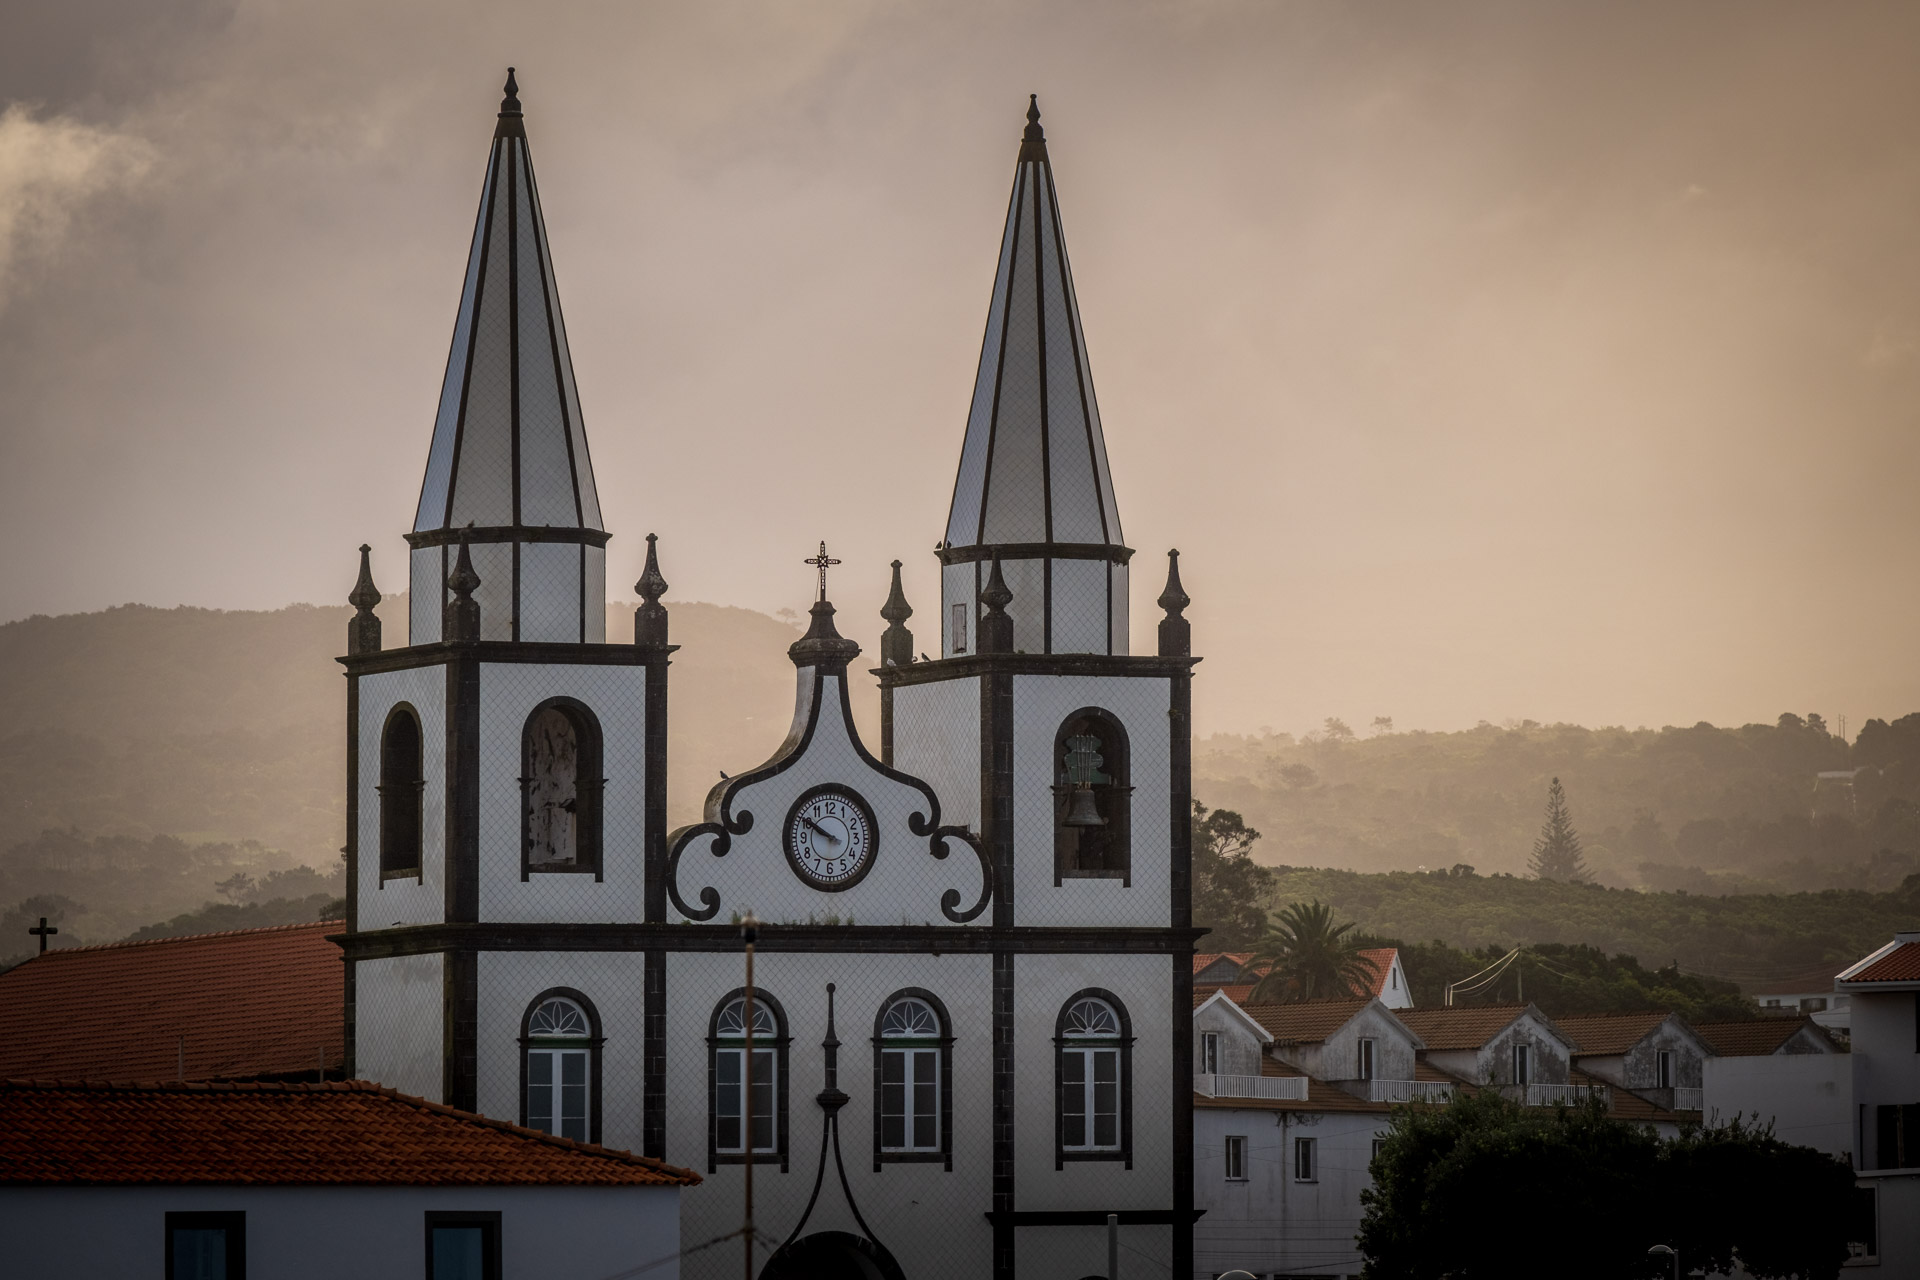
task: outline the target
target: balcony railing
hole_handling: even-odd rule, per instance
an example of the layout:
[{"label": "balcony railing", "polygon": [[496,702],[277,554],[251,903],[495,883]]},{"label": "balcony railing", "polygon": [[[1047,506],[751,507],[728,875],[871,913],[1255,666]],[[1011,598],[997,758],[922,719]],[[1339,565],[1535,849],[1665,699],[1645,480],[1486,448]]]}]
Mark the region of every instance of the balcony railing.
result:
[{"label": "balcony railing", "polygon": [[1407,1103],[1416,1101],[1434,1103],[1445,1103],[1451,1101],[1455,1089],[1451,1083],[1442,1081],[1394,1080],[1376,1079],[1359,1082],[1364,1091],[1362,1095],[1368,1102]]},{"label": "balcony railing", "polygon": [[1307,1100],[1307,1079],[1303,1077],[1272,1077],[1205,1073],[1194,1076],[1194,1092],[1208,1098],[1239,1098],[1302,1101]]},{"label": "balcony railing", "polygon": [[1696,1111],[1703,1110],[1703,1088],[1696,1088],[1676,1087],[1673,1091],[1673,1110],[1689,1110]]},{"label": "balcony railing", "polygon": [[1608,1087],[1599,1085],[1552,1084],[1530,1084],[1522,1086],[1508,1085],[1498,1087],[1502,1094],[1527,1106],[1581,1105],[1591,1098],[1606,1102],[1608,1095]]}]

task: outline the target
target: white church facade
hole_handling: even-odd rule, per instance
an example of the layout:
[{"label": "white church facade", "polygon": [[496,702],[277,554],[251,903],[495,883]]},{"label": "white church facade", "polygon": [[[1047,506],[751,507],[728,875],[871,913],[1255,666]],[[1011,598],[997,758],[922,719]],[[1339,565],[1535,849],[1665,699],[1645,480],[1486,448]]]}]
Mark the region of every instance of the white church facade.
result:
[{"label": "white church facade", "polygon": [[[364,548],[349,637],[347,1072],[446,1104],[687,1166],[706,1180],[682,1195],[681,1241],[689,1247],[739,1228],[749,1168],[764,1277],[1076,1277],[1104,1271],[1108,1214],[1140,1270],[1191,1275],[1193,1226],[1190,857],[1190,642],[1175,558],[1169,562],[1156,654],[1129,653],[1129,570],[1038,107],[1028,110],[941,559],[938,658],[918,658],[896,564],[877,667],[836,629],[823,548],[809,631],[790,648],[797,688],[792,728],[771,760],[722,779],[698,823],[669,831],[666,798],[671,653],[665,579],[650,535],[632,638],[604,634],[608,551],[517,90],[510,76],[490,155],[411,546],[407,643],[385,647]],[[863,744],[848,708],[852,680],[880,685],[882,741]],[[686,1275],[738,1274],[731,1246],[688,1255]],[[744,999],[741,916],[759,920],[751,1014]]]}]

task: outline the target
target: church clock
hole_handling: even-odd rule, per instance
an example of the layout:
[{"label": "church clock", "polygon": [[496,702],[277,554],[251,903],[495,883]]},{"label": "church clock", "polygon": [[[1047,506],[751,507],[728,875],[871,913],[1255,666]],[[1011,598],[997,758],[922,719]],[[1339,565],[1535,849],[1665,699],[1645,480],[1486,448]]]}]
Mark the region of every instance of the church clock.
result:
[{"label": "church clock", "polygon": [[866,800],[846,787],[829,784],[810,788],[799,797],[791,809],[785,831],[785,849],[799,879],[821,890],[842,891],[861,881],[871,866],[875,847],[875,818]]}]

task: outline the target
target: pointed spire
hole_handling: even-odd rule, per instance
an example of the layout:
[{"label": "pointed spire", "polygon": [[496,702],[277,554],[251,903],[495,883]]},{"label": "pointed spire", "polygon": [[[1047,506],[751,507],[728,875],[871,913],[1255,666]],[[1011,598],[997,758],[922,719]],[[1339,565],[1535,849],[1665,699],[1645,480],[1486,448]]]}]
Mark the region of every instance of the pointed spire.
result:
[{"label": "pointed spire", "polygon": [[1168,614],[1158,624],[1158,651],[1161,656],[1191,657],[1191,624],[1182,614],[1191,601],[1181,585],[1178,566],[1179,551],[1174,549],[1169,551],[1169,572],[1166,585],[1156,603]]},{"label": "pointed spire", "polygon": [[838,1039],[835,1027],[835,998],[836,984],[828,983],[826,987],[828,999],[828,1014],[826,1034],[823,1040],[825,1085],[815,1100],[830,1116],[840,1110],[851,1099],[837,1087],[837,1054],[842,1042]]},{"label": "pointed spire", "polygon": [[979,597],[981,603],[987,605],[987,612],[978,621],[977,652],[982,654],[997,653],[1011,653],[1013,649],[1013,621],[1005,609],[1013,600],[1012,593],[1005,583],[999,554],[996,549],[992,557],[990,576]]},{"label": "pointed spire", "polygon": [[447,602],[443,631],[443,639],[449,643],[471,643],[481,639],[481,608],[472,595],[482,582],[473,566],[470,551],[470,530],[461,530],[458,555],[455,567],[449,576],[447,584],[454,597]]},{"label": "pointed spire", "polygon": [[660,572],[657,556],[657,536],[649,532],[647,536],[648,551],[643,574],[634,588],[644,601],[635,611],[635,645],[645,647],[662,647],[668,644],[669,619],[667,609],[658,602],[668,589],[668,584]]},{"label": "pointed spire", "polygon": [[356,608],[356,615],[348,622],[348,656],[379,651],[382,647],[380,619],[372,612],[382,598],[373,581],[370,566],[370,546],[363,543],[359,549],[360,556],[359,577],[347,601]]},{"label": "pointed spire", "polygon": [[879,615],[890,624],[882,636],[880,649],[882,666],[908,666],[913,662],[913,635],[903,624],[914,613],[904,595],[901,574],[902,562],[894,559],[891,563],[892,577],[890,593]]}]

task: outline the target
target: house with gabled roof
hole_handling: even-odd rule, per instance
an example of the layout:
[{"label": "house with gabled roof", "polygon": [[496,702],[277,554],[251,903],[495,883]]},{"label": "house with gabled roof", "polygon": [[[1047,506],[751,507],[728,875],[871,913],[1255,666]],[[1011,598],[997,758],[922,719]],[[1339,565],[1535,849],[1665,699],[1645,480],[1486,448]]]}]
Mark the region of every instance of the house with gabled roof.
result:
[{"label": "house with gabled roof", "polygon": [[1667,1111],[1701,1111],[1704,1062],[1715,1054],[1710,1045],[1678,1015],[1664,1011],[1630,1013],[1568,1016],[1557,1019],[1560,1029],[1573,1038],[1577,1046],[1572,1062],[1577,1069],[1642,1097]]}]

